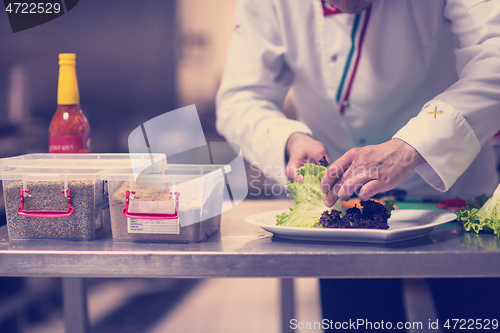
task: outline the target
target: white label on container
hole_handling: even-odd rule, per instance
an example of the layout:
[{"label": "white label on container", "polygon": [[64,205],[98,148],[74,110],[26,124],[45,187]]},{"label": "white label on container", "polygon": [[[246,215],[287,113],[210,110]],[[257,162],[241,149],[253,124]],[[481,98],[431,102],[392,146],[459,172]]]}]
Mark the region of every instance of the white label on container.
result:
[{"label": "white label on container", "polygon": [[180,234],[179,219],[145,219],[131,218],[127,218],[128,226],[128,233],[136,233],[159,234]]},{"label": "white label on container", "polygon": [[129,206],[129,212],[136,213],[153,213],[174,214],[175,212],[175,206],[173,201],[166,201],[168,202],[160,201],[130,201]]}]

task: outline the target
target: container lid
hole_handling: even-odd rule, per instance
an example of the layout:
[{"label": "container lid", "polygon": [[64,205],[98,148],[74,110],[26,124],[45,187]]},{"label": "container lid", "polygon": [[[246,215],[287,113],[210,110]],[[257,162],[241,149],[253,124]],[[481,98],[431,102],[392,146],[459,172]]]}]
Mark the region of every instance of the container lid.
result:
[{"label": "container lid", "polygon": [[124,166],[113,169],[108,169],[101,172],[102,178],[106,180],[116,180],[125,181],[129,180],[133,177],[135,179],[141,178],[141,181],[148,182],[162,181],[166,178],[170,181],[182,182],[192,180],[200,177],[204,180],[209,180],[218,177],[220,177],[221,173],[227,173],[231,171],[231,165],[211,165],[189,164],[165,164],[157,163],[153,165],[146,165],[141,168],[137,167]]},{"label": "container lid", "polygon": [[164,154],[55,154],[49,154],[30,154],[7,158],[0,159],[0,179],[5,180],[31,179],[36,180],[57,180],[70,178],[77,179],[91,179],[102,178],[101,175],[105,170],[120,168],[130,168],[131,164],[137,167],[146,167],[152,163],[166,159]]},{"label": "container lid", "polygon": [[[210,177],[209,174],[224,167],[224,172],[230,172],[230,165],[195,165],[167,164],[165,154],[57,154],[45,153],[43,154],[30,154],[0,159],[0,180],[45,180],[82,179],[125,180],[129,180],[131,176],[136,177],[141,176],[143,181],[154,181],[158,179],[164,179],[165,175],[178,181],[186,181],[204,175]],[[219,173],[215,172],[214,177]]]}]

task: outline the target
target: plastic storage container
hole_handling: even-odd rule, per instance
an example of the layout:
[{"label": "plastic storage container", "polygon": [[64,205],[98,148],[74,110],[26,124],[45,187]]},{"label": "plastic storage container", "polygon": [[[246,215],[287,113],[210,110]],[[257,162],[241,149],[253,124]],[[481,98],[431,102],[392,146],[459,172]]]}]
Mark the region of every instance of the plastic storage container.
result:
[{"label": "plastic storage container", "polygon": [[[98,237],[110,231],[111,227],[107,186],[102,175],[104,171],[131,165],[131,160],[136,161],[136,165],[151,163],[151,155],[107,154],[29,154],[16,157],[0,159],[0,178],[2,179],[9,240],[47,239],[90,240]],[[156,154],[153,159],[159,160],[164,159],[164,155]]]},{"label": "plastic storage container", "polygon": [[117,241],[174,242],[187,243],[198,242],[202,241],[220,229],[220,216],[222,208],[225,186],[225,173],[230,171],[230,166],[208,165],[184,165],[168,164],[161,167],[145,170],[139,175],[129,168],[115,170],[104,177],[107,181],[109,191],[112,234],[113,239]]}]

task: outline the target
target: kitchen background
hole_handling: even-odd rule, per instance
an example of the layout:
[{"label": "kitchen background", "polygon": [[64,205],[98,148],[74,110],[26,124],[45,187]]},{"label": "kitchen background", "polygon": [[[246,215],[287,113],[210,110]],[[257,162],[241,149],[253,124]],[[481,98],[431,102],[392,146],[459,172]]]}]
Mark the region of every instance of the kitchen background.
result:
[{"label": "kitchen background", "polygon": [[[236,0],[155,0],[143,1],[121,0],[84,0],[62,17],[37,27],[13,34],[5,12],[0,9],[0,158],[29,153],[48,152],[48,126],[56,107],[59,52],[74,52],[77,56],[77,71],[82,109],[90,122],[92,134],[92,151],[97,153],[128,152],[127,139],[130,132],[142,123],[168,111],[195,103],[208,141],[224,141],[215,130],[215,97],[224,64],[227,41],[233,27],[232,18]],[[95,332],[163,332],[166,326],[173,332],[210,332],[210,327],[215,332],[277,332],[279,325],[278,282],[274,279],[188,280],[89,279],[89,309]],[[55,278],[0,278],[0,332],[54,333],[62,331],[60,281]],[[298,280],[298,313],[309,321],[320,319],[316,282],[306,279]],[[253,186],[265,183],[253,169],[247,167],[247,175],[259,180]],[[192,313],[205,314],[205,321],[191,321]],[[286,114],[293,118],[293,108],[287,103]],[[0,226],[5,223],[5,216],[0,213]],[[0,198],[0,212],[3,212],[3,203]],[[161,327],[163,319],[169,323]],[[254,194],[249,199],[260,197]]]},{"label": "kitchen background", "polygon": [[225,47],[231,28],[231,17],[234,10],[234,0],[218,0],[213,3],[193,0],[171,1],[152,0],[145,2],[110,0],[106,1],[88,0],[81,2],[71,11],[57,19],[37,27],[13,34],[10,29],[5,11],[0,16],[0,118],[2,122],[2,143],[0,147],[0,155],[5,156],[30,152],[42,152],[47,150],[47,127],[55,110],[58,72],[58,53],[73,52],[77,54],[77,70],[82,108],[92,127],[92,152],[128,152],[127,139],[129,132],[145,121],[163,113],[185,105],[196,104],[201,117],[205,120],[207,134],[213,134],[214,103],[213,99],[219,82],[224,61]]}]

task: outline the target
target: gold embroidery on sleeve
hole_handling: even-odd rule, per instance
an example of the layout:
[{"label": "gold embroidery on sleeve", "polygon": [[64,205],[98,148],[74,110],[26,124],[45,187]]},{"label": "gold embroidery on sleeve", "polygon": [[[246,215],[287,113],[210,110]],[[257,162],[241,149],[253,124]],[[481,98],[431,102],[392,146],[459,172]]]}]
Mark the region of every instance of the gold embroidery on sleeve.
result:
[{"label": "gold embroidery on sleeve", "polygon": [[441,114],[445,112],[440,110],[440,111],[437,110],[437,106],[436,106],[434,111],[430,112],[427,113],[430,114],[434,114],[434,117],[435,119],[437,114]]}]

